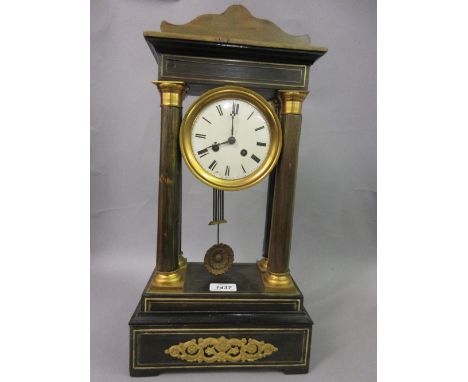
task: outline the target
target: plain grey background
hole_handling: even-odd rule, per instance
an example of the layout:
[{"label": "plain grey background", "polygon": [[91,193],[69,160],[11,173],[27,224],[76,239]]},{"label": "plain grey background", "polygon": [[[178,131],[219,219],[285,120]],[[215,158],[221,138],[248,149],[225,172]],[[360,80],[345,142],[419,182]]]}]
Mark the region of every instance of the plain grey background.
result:
[{"label": "plain grey background", "polygon": [[[261,1],[240,1],[254,16],[269,19],[290,34],[310,34],[313,44],[327,46],[330,51],[311,68],[310,93],[304,105],[290,271],[305,295],[305,305],[315,323],[313,332],[310,374],[285,377],[281,372],[205,372],[189,374],[167,373],[155,378],[167,380],[216,381],[237,379],[264,381],[278,380],[334,382],[345,381],[367,382],[376,380],[376,3],[371,0],[336,0],[302,1],[265,0]],[[157,173],[159,166],[159,93],[151,81],[157,78],[157,65],[142,35],[143,30],[158,30],[162,20],[183,24],[203,13],[222,13],[233,2],[222,0],[201,1],[187,0],[92,0],[91,5],[91,363],[92,381],[128,381],[128,322],[155,263],[155,245],[157,206]],[[261,255],[266,197],[266,181],[251,189],[226,195],[226,216],[229,223],[221,228],[221,239],[234,248],[236,261],[255,261]],[[183,250],[189,261],[201,261],[206,250],[216,239],[214,228],[207,225],[211,215],[211,190],[197,182],[184,166],[183,185]],[[183,102],[185,109],[194,99],[190,97]]]}]

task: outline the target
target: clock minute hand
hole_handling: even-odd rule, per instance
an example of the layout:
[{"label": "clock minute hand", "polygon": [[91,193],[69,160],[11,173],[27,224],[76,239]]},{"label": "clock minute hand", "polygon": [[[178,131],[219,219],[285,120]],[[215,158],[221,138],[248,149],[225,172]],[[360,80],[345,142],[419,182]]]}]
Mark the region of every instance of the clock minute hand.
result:
[{"label": "clock minute hand", "polygon": [[232,110],[232,111],[230,115],[232,120],[231,131],[231,137],[234,137],[234,132],[233,134],[234,128],[234,117],[238,114],[239,108],[239,104],[235,104],[233,101]]},{"label": "clock minute hand", "polygon": [[232,115],[232,121],[231,136],[234,137],[234,117],[238,115],[239,111],[239,103],[235,104],[233,101],[233,107],[231,117]]},{"label": "clock minute hand", "polygon": [[234,109],[233,112],[231,114],[232,125],[231,130],[231,134],[232,138],[234,136],[233,132],[234,128]]}]

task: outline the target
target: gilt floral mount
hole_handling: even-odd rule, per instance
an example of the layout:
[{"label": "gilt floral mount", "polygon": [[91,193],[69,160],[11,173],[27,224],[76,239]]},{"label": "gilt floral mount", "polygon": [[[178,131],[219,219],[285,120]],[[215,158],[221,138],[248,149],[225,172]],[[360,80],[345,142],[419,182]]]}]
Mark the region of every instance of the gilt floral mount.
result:
[{"label": "gilt floral mount", "polygon": [[279,350],[274,345],[250,338],[248,339],[227,338],[223,336],[216,338],[211,337],[194,339],[172,346],[164,352],[172,357],[181,359],[188,362],[209,363],[225,363],[252,362],[266,357]]}]

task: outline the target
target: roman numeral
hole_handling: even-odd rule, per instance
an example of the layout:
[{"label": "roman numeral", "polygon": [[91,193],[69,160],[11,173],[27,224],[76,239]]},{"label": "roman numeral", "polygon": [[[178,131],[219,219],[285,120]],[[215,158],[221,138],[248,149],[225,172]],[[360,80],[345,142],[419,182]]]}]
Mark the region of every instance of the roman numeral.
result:
[{"label": "roman numeral", "polygon": [[206,139],[206,135],[204,134],[197,134],[199,133],[195,134],[195,137],[199,138]]},{"label": "roman numeral", "polygon": [[247,119],[248,121],[254,113],[254,111],[252,111],[252,112]]},{"label": "roman numeral", "polygon": [[266,143],[261,142],[257,142],[257,146],[264,146],[265,148],[266,144]]},{"label": "roman numeral", "polygon": [[217,165],[217,161],[216,160],[212,160],[214,161],[209,165],[209,169],[212,170],[214,170]]},{"label": "roman numeral", "polygon": [[204,120],[210,124],[212,124],[209,120],[204,117],[202,117]]},{"label": "roman numeral", "polygon": [[251,158],[258,163],[260,162],[260,159],[256,156],[254,155],[256,154],[252,154]]},{"label": "roman numeral", "polygon": [[262,126],[257,128],[254,130],[257,131],[262,129],[266,126]]},{"label": "roman numeral", "polygon": [[237,115],[239,110],[239,104],[235,104],[233,101],[232,114],[233,116]]},{"label": "roman numeral", "polygon": [[246,171],[243,165],[241,164],[242,169],[245,174],[246,172]]},{"label": "roman numeral", "polygon": [[216,107],[220,116],[224,115],[223,114],[223,111],[220,105],[217,105]]},{"label": "roman numeral", "polygon": [[230,174],[230,166],[226,166],[225,172],[225,176],[229,176]]},{"label": "roman numeral", "polygon": [[204,149],[199,151],[198,152],[199,156],[202,157],[206,156],[209,153],[207,148]]}]

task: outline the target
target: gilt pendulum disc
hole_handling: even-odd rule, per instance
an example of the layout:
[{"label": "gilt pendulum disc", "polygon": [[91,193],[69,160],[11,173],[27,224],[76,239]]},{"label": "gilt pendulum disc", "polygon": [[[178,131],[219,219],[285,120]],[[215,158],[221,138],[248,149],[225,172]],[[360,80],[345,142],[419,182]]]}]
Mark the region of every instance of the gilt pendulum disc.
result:
[{"label": "gilt pendulum disc", "polygon": [[233,263],[234,258],[234,254],[232,248],[228,245],[221,243],[214,245],[208,249],[205,255],[204,260],[204,265],[208,272],[214,275],[219,275],[223,274],[229,270]]}]

